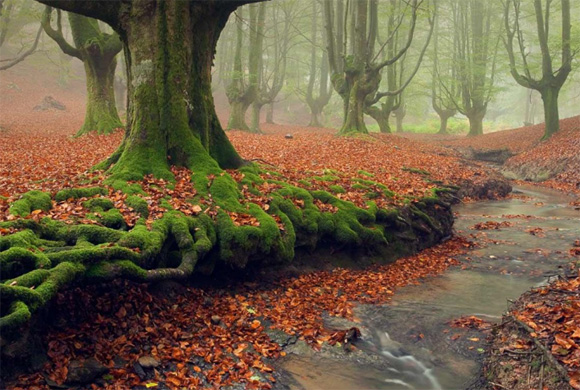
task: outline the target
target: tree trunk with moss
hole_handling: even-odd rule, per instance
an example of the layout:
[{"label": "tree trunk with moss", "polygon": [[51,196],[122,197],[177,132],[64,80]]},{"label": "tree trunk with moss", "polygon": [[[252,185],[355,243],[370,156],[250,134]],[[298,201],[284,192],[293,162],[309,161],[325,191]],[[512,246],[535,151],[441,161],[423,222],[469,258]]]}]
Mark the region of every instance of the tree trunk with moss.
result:
[{"label": "tree trunk with moss", "polygon": [[266,123],[270,124],[274,124],[274,102],[272,102],[267,105],[266,118]]},{"label": "tree trunk with moss", "polygon": [[438,114],[440,118],[440,127],[437,134],[445,135],[448,134],[448,129],[447,131],[448,123],[448,119],[454,116],[455,112],[453,111],[447,111],[439,113]]},{"label": "tree trunk with moss", "polygon": [[[221,5],[212,3],[160,2],[135,2],[124,12],[111,15],[112,24],[120,32],[124,42],[128,76],[129,105],[127,115],[127,130],[122,145],[99,167],[108,169],[114,179],[129,180],[141,180],[146,173],[162,178],[171,178],[170,165],[185,166],[195,171],[239,167],[243,162],[223,132],[217,117],[211,92],[211,69],[216,43],[229,15],[239,4],[225,3]],[[69,4],[72,8],[81,2],[64,2],[63,8]],[[120,3],[110,2],[111,8]]]},{"label": "tree trunk with moss", "polygon": [[485,108],[473,108],[465,113],[469,121],[469,128],[468,136],[475,136],[483,134],[483,121],[486,112]]},{"label": "tree trunk with moss", "polygon": [[247,69],[248,73],[247,78],[245,74],[246,70],[242,63],[243,35],[243,14],[241,8],[237,14],[237,21],[236,46],[234,60],[233,78],[231,82],[227,87],[226,92],[231,108],[227,129],[230,130],[235,129],[250,132],[261,132],[253,127],[248,126],[246,122],[246,112],[256,98],[258,94],[259,75],[258,74],[261,57],[261,50],[263,39],[263,34],[264,4],[250,6],[249,29],[249,45],[248,64]]},{"label": "tree trunk with moss", "polygon": [[549,87],[540,90],[541,95],[543,103],[544,111],[545,127],[543,139],[547,139],[559,130],[559,112],[558,99],[560,87],[554,87],[550,88]]},{"label": "tree trunk with moss", "polygon": [[66,40],[62,32],[61,13],[57,10],[57,29],[52,29],[51,22],[52,9],[47,7],[42,22],[44,30],[60,47],[64,52],[81,60],[85,68],[87,92],[87,103],[84,123],[76,135],[79,136],[93,132],[100,134],[107,134],[123,126],[118,114],[115,99],[114,81],[116,65],[116,56],[123,48],[117,34],[109,34],[102,32],[97,20],[72,13],[68,14],[74,45],[70,45]]},{"label": "tree trunk with moss", "polygon": [[[545,125],[543,140],[547,139],[559,130],[559,121],[558,100],[559,92],[566,81],[572,69],[572,63],[575,53],[571,48],[571,23],[570,0],[561,0],[561,30],[558,43],[561,47],[560,65],[555,72],[554,50],[550,49],[549,45],[557,40],[550,38],[550,19],[552,2],[547,1],[543,7],[541,0],[534,0],[534,9],[537,39],[540,47],[541,63],[541,77],[533,77],[533,67],[529,66],[531,60],[524,41],[524,35],[520,19],[525,18],[526,10],[521,10],[522,5],[520,0],[507,0],[504,4],[504,20],[507,37],[505,43],[510,61],[510,72],[517,83],[527,88],[537,90],[541,95],[543,101]],[[518,52],[521,59],[520,64],[515,60]],[[522,68],[523,72],[518,72],[518,65]],[[513,45],[515,38],[517,45]]]},{"label": "tree trunk with moss", "polygon": [[379,132],[387,134],[392,132],[389,121],[392,110],[389,106],[388,102],[391,100],[389,99],[386,100],[388,101],[382,102],[380,108],[376,106],[367,107],[365,112],[375,120],[379,126]]}]

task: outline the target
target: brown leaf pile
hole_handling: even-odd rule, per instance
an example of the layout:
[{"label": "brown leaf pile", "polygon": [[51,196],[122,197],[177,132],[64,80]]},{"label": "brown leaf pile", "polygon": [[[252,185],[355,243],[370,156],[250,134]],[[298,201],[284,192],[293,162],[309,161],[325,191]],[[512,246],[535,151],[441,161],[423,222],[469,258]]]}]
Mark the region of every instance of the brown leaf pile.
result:
[{"label": "brown leaf pile", "polygon": [[580,389],[580,269],[577,276],[564,280],[559,280],[547,286],[533,291],[526,300],[525,306],[513,312],[514,316],[532,329],[531,336],[540,339],[549,349],[557,360],[565,366],[570,378],[570,384],[573,388]]}]

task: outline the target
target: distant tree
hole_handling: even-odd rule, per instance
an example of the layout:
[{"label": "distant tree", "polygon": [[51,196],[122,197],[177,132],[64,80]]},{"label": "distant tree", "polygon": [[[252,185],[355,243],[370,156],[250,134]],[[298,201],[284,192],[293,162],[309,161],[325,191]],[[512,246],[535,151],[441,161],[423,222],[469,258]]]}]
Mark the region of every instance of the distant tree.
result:
[{"label": "distant tree", "polygon": [[399,93],[399,106],[396,110],[392,111],[395,118],[396,124],[396,133],[400,133],[404,131],[403,124],[404,119],[407,113],[406,104],[404,97],[404,93],[402,91],[400,95]]},{"label": "distant tree", "polygon": [[313,127],[321,127],[320,116],[330,100],[332,93],[332,86],[329,81],[329,67],[327,50],[319,45],[319,35],[318,26],[320,21],[318,4],[316,1],[312,1],[310,32],[310,62],[308,84],[304,96],[305,101],[309,108],[311,113],[311,117],[308,126]]},{"label": "distant tree", "polygon": [[[571,32],[570,0],[561,0],[561,13],[560,54],[555,56],[550,49],[550,23],[552,12],[553,0],[547,0],[542,5],[542,0],[534,0],[533,4],[536,24],[537,42],[540,48],[541,58],[541,77],[534,77],[534,69],[529,59],[530,53],[530,47],[526,47],[526,42],[524,32],[522,28],[522,4],[520,0],[504,0],[504,18],[506,34],[505,44],[509,57],[511,74],[518,83],[526,88],[538,91],[541,95],[544,108],[545,130],[543,139],[547,139],[559,130],[559,115],[558,96],[572,69]],[[560,65],[557,69],[554,69],[555,58],[559,57]],[[514,37],[518,48],[514,49]],[[520,57],[518,63],[516,56]],[[521,73],[518,68],[522,69]]]},{"label": "distant tree", "polygon": [[[398,130],[402,132],[402,120],[406,114],[402,94],[410,84],[419,69],[425,52],[429,44],[433,29],[433,18],[429,19],[430,28],[422,49],[415,63],[414,67],[410,72],[407,66],[409,50],[405,50],[399,60],[385,66],[386,80],[386,91],[382,92],[378,90],[368,95],[365,101],[365,112],[378,122],[380,133],[391,133],[390,117],[395,115],[398,125]],[[386,61],[397,56],[408,42],[409,38],[401,28],[402,23],[408,3],[400,0],[390,0],[389,5],[387,23],[387,40],[380,46],[384,53],[382,61]],[[371,20],[369,36],[378,37],[378,1],[372,1],[370,11],[371,15],[376,15],[376,20]],[[407,34],[412,32],[415,36],[417,32],[410,30]],[[395,15],[400,15],[398,19]]]},{"label": "distant tree", "polygon": [[236,24],[237,28],[235,53],[233,67],[232,80],[228,86],[226,92],[231,108],[227,129],[236,129],[251,132],[259,132],[259,130],[252,130],[246,123],[245,115],[248,109],[255,100],[258,92],[259,74],[259,69],[261,60],[264,35],[265,11],[265,3],[258,4],[249,6],[249,21],[248,26],[249,44],[247,50],[248,55],[247,68],[244,68],[242,58],[244,35],[244,29],[243,10],[241,7],[236,15]]},{"label": "distant tree", "polygon": [[[458,74],[458,62],[456,56],[457,52],[455,49],[458,43],[458,35],[451,32],[450,37],[441,31],[441,24],[440,20],[442,12],[447,12],[447,9],[442,10],[440,6],[440,10],[436,16],[432,55],[431,98],[432,107],[440,118],[440,126],[438,134],[447,134],[447,123],[450,118],[457,114],[457,109],[453,102],[460,98],[460,89],[457,82]],[[442,36],[448,39],[444,48],[445,51],[452,54],[445,56],[447,61],[439,61],[440,51],[439,40]],[[447,85],[447,94],[442,89],[442,84]]]},{"label": "distant tree", "polygon": [[451,3],[451,16],[457,44],[453,55],[457,63],[460,97],[456,97],[453,87],[455,80],[448,86],[444,81],[441,85],[445,91],[447,99],[452,101],[457,110],[468,118],[470,127],[468,135],[473,136],[483,134],[483,120],[486,114],[488,105],[496,91],[494,84],[497,66],[498,50],[501,35],[500,26],[496,21],[496,5],[493,1],[481,0],[456,0]]},{"label": "distant tree", "polygon": [[[36,7],[31,7],[31,4],[24,2],[19,4],[12,0],[6,1],[2,0],[0,3],[0,49],[12,37],[22,32],[25,26],[32,23],[38,23],[38,18],[36,14]],[[43,31],[42,26],[38,24],[39,26],[32,42],[26,39],[18,53],[14,58],[7,58],[0,60],[0,70],[6,70],[18,64],[34,53],[36,52]]]},{"label": "distant tree", "polygon": [[296,16],[295,12],[296,10],[295,3],[289,2],[285,3],[269,3],[266,9],[269,16],[268,20],[270,24],[262,29],[262,33],[267,44],[263,46],[258,57],[257,78],[257,91],[253,104],[252,102],[251,130],[256,133],[261,132],[260,125],[260,116],[261,110],[264,105],[268,105],[272,106],[283,87],[286,76],[287,58],[292,37],[290,33],[291,26]]},{"label": "distant tree", "polygon": [[[378,20],[379,4],[378,0],[347,1],[346,6],[342,0],[338,0],[335,7],[331,1],[324,1],[325,20],[329,62],[332,74],[331,78],[334,88],[343,99],[344,119],[340,134],[355,132],[367,133],[363,114],[372,112],[382,111],[383,107],[370,108],[384,97],[396,96],[406,87],[416,72],[412,72],[409,78],[401,83],[397,90],[392,90],[390,85],[387,91],[379,92],[382,71],[400,61],[411,46],[415,32],[418,16],[428,3],[416,0],[409,1],[393,0],[389,2],[390,10],[400,10],[400,15],[389,23],[389,34],[379,50],[375,52],[379,25]],[[391,52],[384,53],[385,46],[391,45],[395,35],[404,24],[407,33],[403,44]],[[432,29],[423,47],[422,54],[427,49]],[[388,119],[383,113],[380,124]],[[427,18],[432,27],[432,14]],[[386,112],[390,107],[384,107]]]},{"label": "distant tree", "polygon": [[63,52],[82,61],[85,69],[87,92],[87,101],[85,119],[83,125],[75,135],[79,136],[93,132],[100,134],[109,134],[115,129],[123,126],[118,114],[115,100],[114,81],[116,65],[116,56],[122,49],[121,41],[116,33],[106,33],[102,31],[97,20],[73,13],[68,13],[68,19],[70,24],[74,45],[69,44],[64,36],[62,28],[62,18],[60,9],[56,11],[56,29],[51,26],[51,17],[54,10],[50,7],[46,7],[42,22],[44,30],[58,45]]}]

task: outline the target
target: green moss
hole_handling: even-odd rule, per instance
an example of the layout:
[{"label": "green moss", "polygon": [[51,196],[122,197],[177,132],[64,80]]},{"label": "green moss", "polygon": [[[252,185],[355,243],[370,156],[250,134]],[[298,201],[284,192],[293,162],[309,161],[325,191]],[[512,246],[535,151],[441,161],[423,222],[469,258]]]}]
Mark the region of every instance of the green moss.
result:
[{"label": "green moss", "polygon": [[363,175],[369,177],[374,177],[375,175],[369,172],[362,170],[357,171],[358,174]]},{"label": "green moss", "polygon": [[83,206],[91,211],[95,212],[96,211],[106,211],[115,207],[113,203],[110,199],[102,197],[96,197],[98,198],[93,198],[83,202]]},{"label": "green moss", "polygon": [[128,183],[127,181],[110,178],[110,179],[105,180],[105,184],[109,185],[116,191],[120,191],[125,194],[130,195],[147,195],[139,183]]},{"label": "green moss", "polygon": [[142,259],[146,264],[152,264],[155,258],[160,252],[169,233],[169,227],[165,216],[163,219],[155,221],[152,229],[150,232],[145,225],[137,225],[127,233],[118,241],[118,245],[129,248],[140,248]]},{"label": "green moss", "polygon": [[20,247],[12,247],[4,251],[0,252],[0,273],[3,279],[10,279],[39,268],[48,268],[51,266],[51,262],[45,254],[41,251],[33,252],[31,250]]},{"label": "green moss", "polygon": [[330,184],[329,189],[335,193],[346,193],[346,191],[342,186],[338,185],[331,185]]},{"label": "green moss", "polygon": [[121,277],[132,280],[143,281],[147,278],[147,271],[128,260],[120,260],[111,262],[103,261],[88,268],[85,277],[92,282],[102,282],[115,279],[116,278]]},{"label": "green moss", "polygon": [[20,301],[16,301],[11,303],[8,310],[8,314],[0,318],[0,330],[2,330],[5,336],[5,332],[13,332],[18,331],[19,327],[25,324],[30,320],[31,316],[30,311],[25,303]]},{"label": "green moss", "polygon": [[308,188],[312,186],[311,182],[310,182],[306,180],[300,180],[297,182],[307,188]]},{"label": "green moss", "polygon": [[37,210],[49,211],[52,207],[52,203],[50,195],[46,193],[41,191],[34,190],[23,194],[21,198],[12,204],[9,210],[10,214],[17,216],[24,217],[28,216],[32,211]]},{"label": "green moss", "polygon": [[324,175],[322,176],[313,176],[312,179],[318,181],[325,181],[323,182],[331,181],[335,181],[340,180],[340,177],[333,175]]},{"label": "green moss", "polygon": [[55,199],[58,202],[65,201],[68,199],[90,198],[96,195],[107,195],[108,193],[107,189],[100,187],[88,187],[84,188],[77,188],[61,190],[56,194]]},{"label": "green moss", "polygon": [[121,229],[126,227],[125,221],[120,211],[115,208],[109,210],[100,214],[99,222],[106,227],[114,229]]},{"label": "green moss", "polygon": [[141,216],[143,218],[147,218],[149,215],[149,210],[147,201],[141,197],[136,195],[132,195],[127,197],[125,203]]},{"label": "green moss", "polygon": [[79,239],[83,239],[93,244],[98,244],[116,242],[125,234],[124,232],[96,225],[74,225],[70,226],[68,225],[60,228],[58,235],[60,237],[68,243],[74,245]]},{"label": "green moss", "polygon": [[430,172],[427,171],[422,169],[410,167],[403,167],[402,170],[405,171],[422,175],[426,176],[430,176]]},{"label": "green moss", "polygon": [[366,185],[360,184],[361,183],[356,183],[351,186],[352,189],[361,190],[365,191],[369,189],[370,188]]}]

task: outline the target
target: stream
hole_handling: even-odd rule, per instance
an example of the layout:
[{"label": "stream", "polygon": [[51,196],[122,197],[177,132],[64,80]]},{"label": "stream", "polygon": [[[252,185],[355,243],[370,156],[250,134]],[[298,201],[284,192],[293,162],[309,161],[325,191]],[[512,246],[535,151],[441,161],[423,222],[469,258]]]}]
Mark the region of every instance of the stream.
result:
[{"label": "stream", "polygon": [[[483,352],[485,334],[475,330],[451,328],[448,322],[462,316],[474,316],[490,322],[498,322],[512,300],[516,299],[528,289],[548,282],[550,278],[558,274],[558,267],[571,261],[567,251],[580,235],[580,212],[568,205],[571,199],[558,192],[532,186],[514,187],[514,198],[497,201],[487,201],[457,205],[454,210],[457,214],[455,229],[458,234],[471,237],[480,246],[461,256],[462,265],[449,269],[446,273],[397,290],[390,303],[383,305],[358,305],[354,314],[362,322],[355,324],[344,324],[345,319],[325,318],[326,325],[332,327],[358,326],[363,336],[356,353],[336,353],[330,346],[315,354],[306,347],[295,347],[281,365],[291,378],[290,389],[367,389],[440,390],[465,389],[478,374],[480,360]],[[506,222],[500,229],[479,230],[472,228],[478,223],[487,221]]]}]

